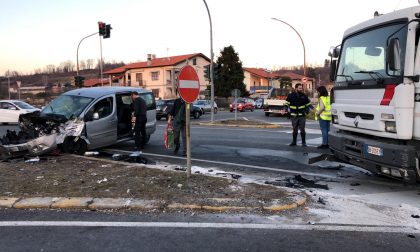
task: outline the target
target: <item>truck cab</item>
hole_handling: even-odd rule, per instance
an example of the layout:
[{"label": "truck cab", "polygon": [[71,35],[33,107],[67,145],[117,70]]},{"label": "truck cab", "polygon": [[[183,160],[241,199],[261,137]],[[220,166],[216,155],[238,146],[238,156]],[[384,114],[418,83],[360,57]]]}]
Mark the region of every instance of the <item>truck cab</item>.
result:
[{"label": "truck cab", "polygon": [[333,97],[331,107],[333,127],[329,135],[329,145],[334,155],[342,161],[354,164],[369,170],[375,173],[411,182],[419,181],[420,175],[419,165],[420,147],[420,86],[419,82],[420,68],[420,49],[419,45],[420,29],[420,7],[413,7],[382,15],[376,16],[372,19],[352,27],[345,31],[341,45],[330,49],[331,63],[331,78],[334,82]]}]

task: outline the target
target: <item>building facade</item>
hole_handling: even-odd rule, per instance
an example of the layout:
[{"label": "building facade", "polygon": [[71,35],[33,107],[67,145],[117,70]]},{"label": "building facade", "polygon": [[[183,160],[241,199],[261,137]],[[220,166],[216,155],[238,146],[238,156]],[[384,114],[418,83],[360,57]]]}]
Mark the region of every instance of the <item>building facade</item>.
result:
[{"label": "building facade", "polygon": [[114,86],[127,86],[142,87],[151,90],[156,98],[163,98],[163,99],[176,97],[177,77],[182,67],[186,65],[190,65],[195,68],[196,71],[199,78],[200,87],[200,91],[204,92],[209,83],[204,76],[204,70],[206,65],[210,64],[210,59],[203,54],[199,53],[185,55],[173,56],[161,58],[157,58],[152,54],[147,54],[147,61],[132,63],[103,73],[108,74],[109,82]]}]

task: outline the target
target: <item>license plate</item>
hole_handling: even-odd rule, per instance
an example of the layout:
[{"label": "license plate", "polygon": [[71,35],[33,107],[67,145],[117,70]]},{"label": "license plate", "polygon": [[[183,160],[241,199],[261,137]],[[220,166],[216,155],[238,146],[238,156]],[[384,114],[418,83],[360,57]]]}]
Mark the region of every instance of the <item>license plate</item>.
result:
[{"label": "license plate", "polygon": [[368,154],[376,155],[377,156],[383,156],[383,149],[379,147],[369,146],[371,145],[365,145],[365,149]]}]

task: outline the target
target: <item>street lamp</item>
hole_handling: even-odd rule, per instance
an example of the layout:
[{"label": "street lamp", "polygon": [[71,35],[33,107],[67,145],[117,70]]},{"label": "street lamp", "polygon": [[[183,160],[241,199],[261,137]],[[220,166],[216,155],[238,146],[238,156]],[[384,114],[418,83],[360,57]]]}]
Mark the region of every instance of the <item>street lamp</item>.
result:
[{"label": "street lamp", "polygon": [[299,37],[301,41],[303,47],[304,57],[304,75],[306,78],[306,51],[305,47],[304,42],[301,36],[295,28],[286,22],[278,19],[276,18],[272,18],[270,19],[275,20],[283,23],[287,25],[294,30]]},{"label": "street lamp", "polygon": [[204,3],[206,7],[208,13],[210,25],[210,50],[211,50],[210,54],[211,58],[209,82],[210,82],[211,90],[211,121],[213,124],[214,118],[214,86],[213,79],[214,81],[213,74],[213,70],[214,72],[213,65],[213,56],[214,58],[213,49],[213,43],[212,26],[212,22],[210,13],[206,0],[203,0]]}]

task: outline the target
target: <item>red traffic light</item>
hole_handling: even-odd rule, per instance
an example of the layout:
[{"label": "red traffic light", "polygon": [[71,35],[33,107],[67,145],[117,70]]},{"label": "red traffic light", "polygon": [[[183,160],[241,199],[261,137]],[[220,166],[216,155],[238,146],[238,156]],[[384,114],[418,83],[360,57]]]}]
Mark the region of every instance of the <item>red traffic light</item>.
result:
[{"label": "red traffic light", "polygon": [[99,31],[99,35],[102,36],[104,36],[106,33],[106,24],[102,22],[98,22]]}]

